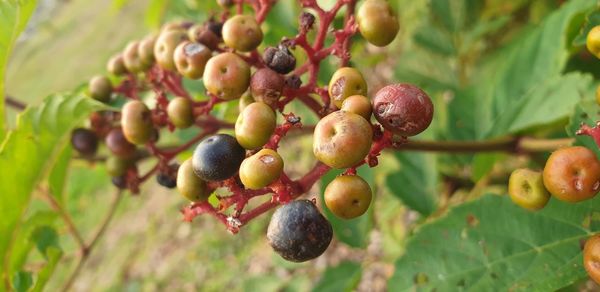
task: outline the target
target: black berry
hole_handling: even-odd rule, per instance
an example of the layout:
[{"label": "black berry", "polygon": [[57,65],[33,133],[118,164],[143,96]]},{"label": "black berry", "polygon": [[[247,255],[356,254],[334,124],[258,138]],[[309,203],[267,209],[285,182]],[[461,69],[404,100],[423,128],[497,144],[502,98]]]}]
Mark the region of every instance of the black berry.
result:
[{"label": "black berry", "polygon": [[179,166],[178,164],[171,164],[173,165],[169,165],[169,168],[165,170],[159,172],[156,177],[157,183],[167,188],[171,189],[176,187],[177,183],[177,173]]},{"label": "black berry", "polygon": [[207,23],[207,28],[220,38],[222,37],[222,33],[223,23],[221,22],[219,22],[211,18]]},{"label": "black berry", "polygon": [[114,186],[120,189],[126,189],[127,187],[127,183],[126,178],[123,174],[122,176],[112,177],[112,179],[111,180]]},{"label": "black berry", "polygon": [[295,68],[296,64],[296,59],[286,46],[281,45],[276,48],[274,47],[268,47],[264,52],[263,59],[267,66],[273,70],[281,74],[286,74],[290,72]]},{"label": "black berry", "polygon": [[96,152],[98,148],[98,138],[94,132],[88,129],[80,128],[76,128],[78,129],[73,130],[71,134],[71,143],[74,149],[79,152],[83,156],[93,156]]},{"label": "black berry", "polygon": [[274,250],[286,260],[296,262],[304,262],[315,258],[321,255],[328,247],[332,238],[333,232],[331,224],[327,220],[318,210],[314,203],[308,200],[293,201],[279,208],[273,215],[269,224],[267,234],[269,243]]},{"label": "black berry", "polygon": [[301,30],[306,31],[307,31],[311,29],[313,25],[315,20],[315,16],[312,14],[308,12],[303,12],[300,16],[300,26]]},{"label": "black berry", "polygon": [[236,174],[241,164],[245,157],[245,150],[237,141],[234,137],[226,134],[218,134],[206,138],[195,149],[192,159],[192,164],[195,174],[205,181],[217,181],[224,180],[231,177]]}]

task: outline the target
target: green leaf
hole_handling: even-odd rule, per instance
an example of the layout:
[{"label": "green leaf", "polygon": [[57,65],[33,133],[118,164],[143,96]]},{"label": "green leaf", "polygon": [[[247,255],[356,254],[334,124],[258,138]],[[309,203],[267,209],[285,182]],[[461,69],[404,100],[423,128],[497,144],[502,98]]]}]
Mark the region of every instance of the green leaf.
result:
[{"label": "green leaf", "polygon": [[[372,218],[371,217],[373,210],[373,203],[369,208],[365,214],[357,218],[348,220],[337,218],[323,203],[323,213],[331,223],[336,237],[339,241],[343,242],[352,247],[358,247],[356,248],[366,247],[369,237],[368,235],[373,226]],[[375,195],[375,188],[373,170],[367,166],[363,166],[359,168],[357,173],[368,182],[372,189]],[[330,170],[321,180],[321,188],[320,197],[322,202],[324,201],[323,194],[326,187],[335,177],[343,172],[340,170]]]},{"label": "green leaf", "polygon": [[[70,94],[49,96],[40,106],[29,108],[19,115],[16,129],[8,133],[0,150],[0,169],[8,170],[0,178],[0,213],[4,217],[0,221],[0,239],[13,238],[15,228],[22,217],[30,200],[32,193],[41,181],[47,177],[55,165],[69,139],[70,131],[92,112],[107,107],[81,94]],[[0,256],[6,259],[9,240],[0,240]]]},{"label": "green leaf", "polygon": [[12,281],[12,285],[16,292],[22,292],[29,291],[29,290],[33,284],[33,280],[31,272],[18,271],[13,277]]},{"label": "green leaf", "polygon": [[160,27],[160,26],[164,20],[165,14],[170,3],[170,0],[151,0],[146,11],[144,20],[146,25],[150,28],[154,29]]},{"label": "green leaf", "polygon": [[72,153],[72,147],[68,144],[62,151],[58,158],[57,157],[56,163],[50,173],[48,180],[51,195],[54,196],[59,204],[62,204],[64,196],[64,191],[68,172],[71,160],[70,160]]},{"label": "green leaf", "polygon": [[47,250],[52,247],[57,248],[59,247],[58,239],[58,235],[55,229],[46,225],[38,227],[33,231],[31,235],[31,239],[35,244],[39,252],[47,258]]},{"label": "green leaf", "polygon": [[576,46],[585,46],[586,44],[587,35],[592,28],[598,25],[600,25],[600,11],[599,7],[588,14],[586,17],[585,23],[581,29],[579,34],[577,36],[573,41],[573,45]]},{"label": "green leaf", "polygon": [[492,170],[497,161],[504,159],[506,155],[502,153],[481,153],[475,155],[473,162],[473,169],[471,178],[473,182],[477,182],[486,175]]},{"label": "green leaf", "polygon": [[57,213],[50,211],[37,211],[22,223],[20,231],[15,237],[11,252],[11,261],[9,273],[12,273],[21,269],[26,261],[27,257],[34,246],[34,241],[31,240],[33,232],[40,226],[45,225],[52,225],[58,216]]},{"label": "green leaf", "polygon": [[581,124],[585,124],[593,128],[599,120],[600,122],[600,113],[598,110],[598,106],[595,100],[584,100],[577,105],[574,112],[570,118],[570,122],[566,127],[566,132],[572,137],[576,138],[575,145],[585,146],[595,152],[598,157],[600,157],[600,149],[592,137],[585,135],[575,135]]},{"label": "green leaf", "polygon": [[475,22],[476,22],[479,10],[483,7],[482,2],[478,0],[432,0],[430,3],[430,7],[432,14],[436,20],[440,22],[440,26],[453,33],[464,29]]},{"label": "green leaf", "polygon": [[52,246],[47,249],[46,254],[47,262],[42,269],[38,273],[36,282],[34,288],[31,290],[34,292],[42,291],[55,270],[57,265],[63,254],[62,250],[56,247]]},{"label": "green leaf", "polygon": [[425,25],[418,29],[414,37],[415,42],[421,46],[435,53],[445,56],[451,56],[457,54],[456,48],[455,48],[449,35],[444,32],[440,31],[436,26]]},{"label": "green leaf", "polygon": [[587,276],[582,264],[581,241],[600,229],[600,197],[576,204],[562,202],[554,199],[542,210],[537,212],[528,211],[515,205],[508,196],[486,195],[479,199],[456,207],[443,216],[421,227],[407,242],[406,252],[396,263],[395,273],[388,283],[390,291],[525,291],[554,291]]},{"label": "green leaf", "polygon": [[14,45],[20,33],[24,30],[27,23],[36,6],[37,2],[36,0],[4,0],[0,2],[0,31],[0,139],[4,138],[5,130],[5,114],[4,109],[5,87],[4,82],[8,60]]},{"label": "green leaf", "polygon": [[420,213],[426,217],[436,210],[438,181],[436,156],[431,154],[417,153],[396,153],[395,157],[400,162],[401,166],[400,170],[389,175],[386,179],[386,184],[390,191],[408,207]]},{"label": "green leaf", "polygon": [[313,289],[313,291],[326,292],[355,291],[362,275],[362,268],[359,263],[346,261],[334,267],[328,267],[323,274],[323,276]]},{"label": "green leaf", "polygon": [[571,73],[566,75],[561,75],[550,78],[543,81],[533,88],[520,99],[515,101],[507,107],[505,111],[499,115],[494,124],[487,135],[491,137],[502,135],[506,133],[515,133],[536,126],[552,123],[569,116],[578,102],[584,98],[583,93],[588,91],[592,84],[592,80],[591,76],[578,73]]},{"label": "green leaf", "polygon": [[243,291],[262,291],[267,292],[271,291],[276,292],[274,291],[279,291],[281,287],[284,283],[281,278],[274,275],[262,275],[260,276],[252,277],[245,280],[243,284]]}]

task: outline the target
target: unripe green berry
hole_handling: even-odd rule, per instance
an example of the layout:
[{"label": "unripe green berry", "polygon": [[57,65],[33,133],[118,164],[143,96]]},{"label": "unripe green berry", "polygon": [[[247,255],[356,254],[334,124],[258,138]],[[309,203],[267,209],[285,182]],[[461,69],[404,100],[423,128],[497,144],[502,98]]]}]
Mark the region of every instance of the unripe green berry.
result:
[{"label": "unripe green berry", "polygon": [[257,48],[263,40],[263,34],[259,24],[256,21],[253,16],[247,15],[235,15],[226,21],[223,26],[222,32],[223,40],[227,46],[242,52],[248,52]]},{"label": "unripe green berry", "polygon": [[240,113],[249,105],[255,102],[257,102],[256,101],[253,96],[249,93],[247,92],[240,98],[239,105],[239,111]]},{"label": "unripe green berry", "polygon": [[370,187],[366,181],[359,176],[355,175],[345,175],[337,177],[328,184],[324,193],[324,198],[326,206],[337,216],[344,219],[353,219],[365,213],[369,207],[372,199],[372,192]]},{"label": "unripe green berry", "polygon": [[141,40],[138,46],[138,53],[140,60],[144,63],[145,67],[149,67],[155,62],[154,49],[156,43],[157,37],[156,35],[150,35]]},{"label": "unripe green berry", "polygon": [[90,96],[94,99],[99,101],[105,103],[109,102],[113,89],[111,81],[105,76],[98,75],[93,77],[89,82],[89,90]]},{"label": "unripe green berry", "polygon": [[152,115],[149,109],[142,101],[136,100],[132,100],[125,104],[122,110],[121,119],[121,124],[125,138],[130,142],[134,144],[144,144],[152,139],[153,132]]},{"label": "unripe green berry", "polygon": [[332,102],[336,107],[340,108],[344,100],[348,97],[354,95],[367,95],[367,84],[359,70],[351,67],[344,67],[337,70],[333,75],[330,81],[328,90]]},{"label": "unripe green berry", "polygon": [[125,65],[124,60],[122,54],[118,54],[110,58],[107,64],[107,71],[112,74],[116,76],[124,75],[128,73],[128,71]]},{"label": "unripe green berry", "polygon": [[177,175],[177,188],[180,194],[190,201],[195,202],[203,201],[207,200],[210,195],[210,193],[207,187],[206,182],[199,178],[194,172],[192,165],[192,160],[188,159],[179,167]]},{"label": "unripe green berry", "polygon": [[121,176],[125,174],[128,168],[129,168],[134,164],[134,160],[130,158],[122,158],[115,156],[109,156],[106,161],[106,169],[108,174],[112,177],[117,177]]},{"label": "unripe green berry", "polygon": [[185,41],[180,44],[177,47],[174,54],[174,59],[177,70],[180,74],[190,79],[200,79],[203,75],[206,64],[213,54],[207,47],[201,44]]},{"label": "unripe green berry", "polygon": [[177,97],[170,101],[167,108],[167,112],[169,119],[173,124],[176,127],[181,129],[190,127],[194,122],[192,102],[190,99],[182,97]]},{"label": "unripe green berry", "polygon": [[528,169],[517,169],[512,172],[509,179],[508,190],[510,197],[514,203],[522,207],[533,211],[538,210],[544,207],[550,199],[550,195],[544,186],[542,173]]},{"label": "unripe green berry", "polygon": [[390,5],[386,0],[366,0],[357,12],[357,19],[361,35],[370,43],[378,47],[386,46],[394,40],[399,30],[399,22],[397,17]]},{"label": "unripe green berry", "polygon": [[168,30],[161,33],[156,41],[154,48],[154,55],[159,66],[167,70],[175,70],[174,53],[177,46],[182,42],[188,38],[184,30]]},{"label": "unripe green berry", "polygon": [[239,98],[249,87],[250,77],[250,67],[245,61],[235,54],[226,52],[228,53],[222,53],[213,57],[207,62],[203,76],[203,81],[207,91],[224,100],[231,100]]},{"label": "unripe green berry", "polygon": [[347,98],[343,101],[340,109],[349,112],[354,113],[360,115],[369,121],[372,113],[372,108],[371,101],[366,96],[360,95],[352,95]]},{"label": "unripe green berry", "polygon": [[188,36],[191,41],[202,44],[211,50],[216,50],[220,42],[220,38],[212,31],[207,27],[203,25],[196,25],[191,27],[188,31]]},{"label": "unripe green berry", "polygon": [[255,102],[246,107],[239,115],[235,125],[235,135],[239,144],[246,149],[250,150],[260,148],[268,142],[276,127],[276,116],[273,110],[267,105],[261,102]]},{"label": "unripe green berry", "polygon": [[269,185],[277,180],[283,172],[284,162],[280,155],[275,151],[271,149],[263,149],[255,154],[245,159],[241,164],[239,172],[240,179],[246,188],[255,190],[260,189]]},{"label": "unripe green berry", "polygon": [[123,55],[124,63],[127,69],[131,73],[139,73],[146,69],[146,65],[142,61],[138,53],[139,42],[130,42],[123,51]]}]

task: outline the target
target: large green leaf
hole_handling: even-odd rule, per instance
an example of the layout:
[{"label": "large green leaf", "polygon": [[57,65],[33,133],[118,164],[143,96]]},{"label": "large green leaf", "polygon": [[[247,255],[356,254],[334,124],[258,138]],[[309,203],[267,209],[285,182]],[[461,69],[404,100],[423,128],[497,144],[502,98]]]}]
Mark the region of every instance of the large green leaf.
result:
[{"label": "large green leaf", "polygon": [[570,119],[570,123],[566,126],[566,130],[568,134],[576,139],[575,144],[578,145],[584,146],[592,150],[600,157],[600,149],[592,137],[585,135],[576,135],[576,133],[579,129],[582,124],[585,124],[593,128],[599,120],[600,122],[600,113],[598,110],[598,106],[595,100],[588,100],[583,101],[576,106],[575,110]]},{"label": "large green leaf", "polygon": [[35,285],[32,290],[34,292],[42,291],[55,270],[57,265],[63,254],[62,250],[56,247],[52,246],[47,249],[46,253],[46,257],[47,261],[43,268],[39,271],[37,275],[37,279]]},{"label": "large green leaf", "polygon": [[5,88],[4,83],[6,68],[11,51],[18,37],[25,27],[29,18],[35,9],[37,1],[35,0],[4,0],[0,2],[0,87],[0,139],[4,137],[5,130],[4,123],[5,122],[4,109]]},{"label": "large green leaf", "polygon": [[401,169],[389,175],[386,179],[386,183],[392,194],[401,200],[407,207],[417,211],[426,217],[436,210],[436,206],[438,190],[437,164],[435,155],[423,153],[396,153],[395,156],[400,163]]},{"label": "large green leaf", "polygon": [[359,263],[346,261],[334,267],[330,267],[323,273],[322,277],[313,288],[313,291],[326,292],[332,292],[355,291],[362,275],[362,268]]},{"label": "large green leaf", "polygon": [[585,98],[584,93],[590,90],[592,82],[591,76],[578,73],[572,73],[565,75],[558,75],[543,81],[532,89],[520,99],[515,101],[502,113],[497,118],[487,136],[497,136],[506,133],[515,133],[534,126],[538,126],[551,123],[569,116],[578,102]]},{"label": "large green leaf", "polygon": [[412,238],[408,240],[405,254],[396,263],[395,273],[388,284],[391,291],[554,291],[587,276],[582,265],[581,241],[600,229],[600,196],[595,199],[576,204],[567,203],[552,199],[544,209],[538,212],[531,212],[516,206],[508,196],[487,195],[479,199],[451,209],[446,215],[421,227]]},{"label": "large green leaf", "polygon": [[101,109],[105,106],[81,94],[57,95],[48,97],[40,106],[29,108],[20,114],[16,129],[8,133],[0,151],[0,169],[6,170],[0,178],[0,213],[4,217],[0,222],[0,254],[2,258],[8,257],[7,250],[10,240],[14,235],[15,228],[21,219],[33,192],[41,181],[46,178],[55,165],[69,139],[69,135],[72,128],[77,125],[93,111]]},{"label": "large green leaf", "polygon": [[35,244],[33,240],[33,233],[39,226],[46,225],[52,225],[54,220],[58,217],[57,213],[50,211],[37,211],[22,223],[20,230],[14,239],[13,246],[11,250],[11,254],[10,274],[14,273],[22,268],[31,250]]},{"label": "large green leaf", "polygon": [[[372,218],[373,206],[372,203],[367,212],[358,218],[348,220],[337,218],[323,203],[323,212],[332,225],[336,238],[352,247],[358,247],[365,248],[368,242],[369,233],[373,226]],[[367,166],[363,166],[358,169],[358,174],[369,183],[375,195],[373,169]],[[330,170],[321,180],[321,201],[323,201],[323,194],[326,186],[337,176],[342,172],[339,170]]]}]

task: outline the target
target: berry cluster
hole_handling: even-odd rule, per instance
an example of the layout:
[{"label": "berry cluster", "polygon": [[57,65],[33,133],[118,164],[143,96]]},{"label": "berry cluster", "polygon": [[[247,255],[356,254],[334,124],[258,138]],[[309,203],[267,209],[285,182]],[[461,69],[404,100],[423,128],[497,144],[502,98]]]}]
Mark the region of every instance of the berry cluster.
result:
[{"label": "berry cluster", "polygon": [[[126,100],[120,112],[97,112],[90,118],[90,129],[75,129],[72,134],[73,147],[83,156],[90,157],[96,153],[99,139],[104,141],[110,153],[106,165],[115,185],[138,194],[140,184],[155,174],[158,184],[176,189],[192,203],[182,211],[188,221],[201,214],[210,214],[222,222],[232,233],[257,216],[283,203],[272,217],[267,236],[273,249],[288,261],[304,261],[313,259],[325,251],[332,237],[332,227],[319,211],[313,200],[293,200],[305,193],[331,168],[346,170],[326,187],[324,203],[335,215],[345,219],[357,218],[368,209],[373,196],[370,185],[356,173],[356,168],[364,164],[374,167],[383,148],[401,145],[407,138],[425,130],[433,119],[433,104],[428,95],[412,84],[394,84],[382,88],[369,98],[367,82],[359,70],[349,66],[350,38],[358,32],[374,46],[386,46],[393,41],[399,29],[399,21],[386,0],[366,0],[354,14],[356,0],[338,0],[331,9],[325,10],[314,0],[299,0],[304,10],[300,16],[298,35],[260,50],[263,40],[262,23],[275,1],[269,0],[217,1],[225,9],[219,19],[212,18],[204,23],[176,22],[165,24],[159,32],[129,44],[108,62],[107,69],[119,83],[115,87],[107,76],[93,77],[89,84],[89,95],[100,102],[118,104],[115,100]],[[300,178],[291,179],[284,170],[285,161],[277,151],[281,140],[288,132],[301,129],[313,131],[313,152],[317,162],[313,169]],[[161,130],[174,131],[193,126],[202,129],[197,136],[177,147],[165,148],[158,145]],[[234,125],[218,119],[211,112],[215,104],[239,100],[239,114]],[[286,110],[288,103],[297,99],[321,118],[316,125],[302,125],[300,117]],[[332,76],[328,86],[320,86],[317,81],[321,61],[330,56],[339,57],[340,67]],[[182,78],[202,81],[208,98],[202,101],[195,100],[182,85]],[[136,162],[147,156],[156,157],[158,162],[148,173],[140,174]],[[173,162],[176,155],[194,146],[193,157],[180,164]],[[214,205],[207,201],[217,187],[227,189],[230,195],[215,196],[219,203]],[[266,195],[271,197],[256,208],[247,210],[249,200]],[[333,21],[344,6],[346,13],[342,28],[333,28]],[[297,64],[296,55],[306,54],[307,63]],[[242,14],[245,4],[254,9],[254,15]],[[327,34],[333,34],[334,40],[328,47],[325,42]],[[141,97],[148,92],[154,98],[151,104]],[[220,132],[233,128],[233,135]],[[378,123],[372,123],[372,115]]]}]

